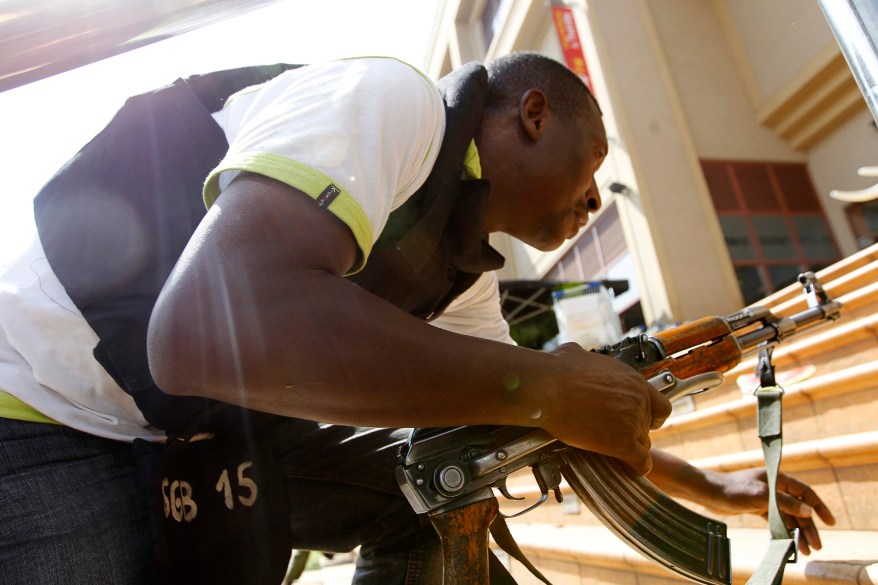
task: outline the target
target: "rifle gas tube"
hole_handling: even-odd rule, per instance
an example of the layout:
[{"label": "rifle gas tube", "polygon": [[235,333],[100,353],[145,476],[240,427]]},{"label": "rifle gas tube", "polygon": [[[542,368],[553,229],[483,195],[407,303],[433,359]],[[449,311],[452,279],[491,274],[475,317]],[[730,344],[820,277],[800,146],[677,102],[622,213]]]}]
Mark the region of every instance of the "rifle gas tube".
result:
[{"label": "rifle gas tube", "polygon": [[[469,426],[437,429],[414,429],[401,453],[396,475],[402,491],[416,512],[430,514],[438,530],[444,516],[458,513],[463,507],[479,505],[494,497],[493,488],[509,499],[515,499],[506,488],[506,478],[513,472],[530,466],[542,494],[540,500],[521,514],[546,501],[550,490],[560,502],[562,476],[574,492],[608,528],[635,550],[673,571],[703,584],[727,585],[731,582],[729,548],[725,524],[688,510],[615,458],[575,449],[557,441],[541,429],[503,426]],[[769,347],[810,326],[839,317],[841,305],[828,297],[813,272],[799,275],[810,308],[789,317],[777,317],[765,307],[754,306],[725,317],[709,317],[650,336],[639,335],[596,350],[634,367],[670,400],[721,385],[722,373],[736,366],[745,354]],[[488,526],[482,530],[486,556]],[[446,558],[452,558],[454,551],[446,551]]]}]

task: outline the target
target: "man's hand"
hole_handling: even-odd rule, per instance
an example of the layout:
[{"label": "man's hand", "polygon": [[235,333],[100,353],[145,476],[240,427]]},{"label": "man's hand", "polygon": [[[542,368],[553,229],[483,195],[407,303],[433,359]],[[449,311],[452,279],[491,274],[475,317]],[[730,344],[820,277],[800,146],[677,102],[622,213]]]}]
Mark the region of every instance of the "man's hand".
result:
[{"label": "man's hand", "polygon": [[572,446],[618,458],[627,463],[636,472],[643,475],[652,468],[649,431],[659,428],[671,413],[671,403],[656,390],[635,370],[622,362],[601,354],[587,351],[575,344],[565,344],[553,351],[552,356],[558,362],[550,370],[549,378],[546,382],[548,405],[538,423],[556,438]]},{"label": "man's hand", "polygon": [[[751,513],[767,518],[768,502],[768,489],[766,471],[763,467],[729,472],[720,472],[700,469],[667,452],[654,450],[652,455],[656,465],[648,478],[668,494],[695,502],[718,514],[727,515]],[[826,525],[835,525],[835,520],[831,512],[812,488],[799,480],[783,473],[777,473],[777,495],[778,505],[787,528],[800,528],[799,551],[807,556],[812,549],[818,550],[823,547],[813,517],[814,511]]]},{"label": "man's hand", "polygon": [[[709,484],[714,488],[706,492],[701,503],[713,511],[726,515],[746,513],[758,514],[767,519],[768,514],[768,488],[765,468],[755,468],[731,472],[706,472]],[[811,487],[795,478],[783,473],[778,473],[777,482],[777,495],[778,507],[788,528],[800,528],[799,551],[806,556],[812,550],[820,550],[823,546],[812,515],[815,511],[817,516],[829,526],[836,524],[834,517],[829,509]]]}]

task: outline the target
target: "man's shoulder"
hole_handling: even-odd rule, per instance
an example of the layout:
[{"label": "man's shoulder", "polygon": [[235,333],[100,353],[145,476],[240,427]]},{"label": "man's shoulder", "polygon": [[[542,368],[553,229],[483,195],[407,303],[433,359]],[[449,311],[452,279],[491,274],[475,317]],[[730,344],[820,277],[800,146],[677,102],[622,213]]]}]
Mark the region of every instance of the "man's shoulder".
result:
[{"label": "man's shoulder", "polygon": [[265,84],[251,87],[230,98],[228,102],[233,103],[245,93],[255,97],[258,92],[261,103],[270,103],[277,98],[301,100],[320,99],[326,104],[329,96],[355,96],[358,101],[368,102],[371,97],[380,100],[376,107],[394,107],[394,95],[411,103],[427,103],[442,104],[436,82],[413,65],[392,57],[353,57],[311,64],[284,72]]},{"label": "man's shoulder", "polygon": [[392,88],[395,84],[407,84],[411,83],[422,84],[435,88],[436,82],[415,66],[394,57],[354,57],[356,58],[343,59],[325,64],[328,70],[343,73],[349,81],[353,75],[366,74],[368,78],[377,79],[382,83]]}]

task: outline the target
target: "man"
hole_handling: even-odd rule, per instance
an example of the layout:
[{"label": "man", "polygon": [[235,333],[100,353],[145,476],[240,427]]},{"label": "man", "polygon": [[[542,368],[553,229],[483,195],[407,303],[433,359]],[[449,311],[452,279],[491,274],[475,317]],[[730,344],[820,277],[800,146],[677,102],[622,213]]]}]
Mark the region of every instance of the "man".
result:
[{"label": "man", "polygon": [[[546,353],[515,347],[500,316],[495,270],[503,261],[487,244],[487,234],[502,230],[544,251],[575,235],[601,203],[593,178],[608,150],[598,106],[579,79],[561,65],[537,54],[517,53],[488,65],[468,65],[436,85],[409,66],[391,59],[354,59],[266,74],[267,81],[235,94],[192,80],[126,105],[111,125],[52,180],[36,200],[36,217],[49,266],[23,260],[19,276],[41,269],[25,308],[40,305],[38,326],[2,315],[17,376],[0,382],[29,422],[0,422],[11,440],[27,435],[31,453],[6,445],[22,460],[5,473],[7,488],[21,505],[27,465],[49,475],[61,469],[38,440],[67,443],[99,440],[87,463],[111,451],[119,461],[89,467],[89,477],[110,476],[100,490],[128,504],[125,518],[99,505],[87,520],[67,502],[84,487],[73,478],[62,492],[43,490],[22,519],[22,531],[44,529],[36,510],[49,507],[68,522],[116,528],[114,552],[61,571],[48,552],[60,527],[47,528],[45,549],[4,536],[1,573],[29,576],[30,564],[47,558],[40,582],[145,582],[150,579],[143,498],[156,498],[165,535],[157,542],[162,558],[173,561],[167,579],[273,582],[287,565],[266,549],[348,550],[361,544],[356,583],[437,582],[437,537],[427,521],[412,512],[394,484],[393,469],[403,433],[394,428],[494,424],[541,427],[568,444],[619,458],[672,491],[733,512],[765,510],[765,484],[755,476],[704,473],[665,454],[651,454],[649,433],[667,418],[671,406],[634,371],[614,360],[570,345]],[[146,489],[121,441],[154,440],[167,430],[170,448],[159,453]],[[806,506],[787,496],[781,505],[806,528],[805,548],[820,545]],[[784,476],[781,489],[802,498],[829,522],[832,517],[810,488]],[[192,218],[191,181],[205,178],[206,216]],[[34,343],[39,328],[64,335]],[[63,331],[43,324],[63,318],[71,325]],[[76,371],[75,385],[62,374]]]}]

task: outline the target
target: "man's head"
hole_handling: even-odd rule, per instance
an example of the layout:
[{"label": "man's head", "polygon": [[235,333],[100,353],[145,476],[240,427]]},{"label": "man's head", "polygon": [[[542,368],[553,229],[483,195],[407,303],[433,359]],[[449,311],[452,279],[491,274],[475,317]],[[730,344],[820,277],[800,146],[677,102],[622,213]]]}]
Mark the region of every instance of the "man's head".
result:
[{"label": "man's head", "polygon": [[520,52],[502,57],[488,64],[489,85],[485,116],[476,140],[482,163],[483,175],[491,181],[492,189],[485,226],[488,231],[503,231],[541,250],[553,250],[575,235],[601,203],[593,176],[607,154],[607,142],[598,105],[581,79],[560,63],[536,53]]}]

